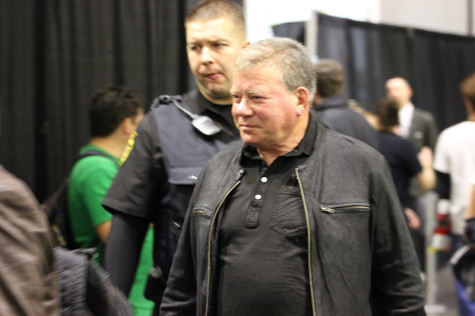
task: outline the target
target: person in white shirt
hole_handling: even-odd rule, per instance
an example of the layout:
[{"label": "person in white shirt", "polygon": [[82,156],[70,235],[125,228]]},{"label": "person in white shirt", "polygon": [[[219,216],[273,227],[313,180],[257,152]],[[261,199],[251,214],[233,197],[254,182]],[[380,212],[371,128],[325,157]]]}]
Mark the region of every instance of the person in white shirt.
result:
[{"label": "person in white shirt", "polygon": [[[452,225],[452,252],[458,249],[464,244],[464,237],[474,224],[472,219],[466,219],[467,226],[465,227],[465,216],[466,210],[469,205],[471,191],[473,186],[471,181],[475,171],[475,73],[472,73],[461,82],[461,88],[467,113],[467,120],[461,122],[449,127],[442,131],[437,142],[434,158],[434,168],[437,174],[437,185],[436,190],[440,199],[438,205],[438,212],[450,214]],[[463,296],[463,291],[458,290],[461,315],[470,315],[465,312],[473,303],[468,302]],[[458,289],[461,288],[457,282]]]}]

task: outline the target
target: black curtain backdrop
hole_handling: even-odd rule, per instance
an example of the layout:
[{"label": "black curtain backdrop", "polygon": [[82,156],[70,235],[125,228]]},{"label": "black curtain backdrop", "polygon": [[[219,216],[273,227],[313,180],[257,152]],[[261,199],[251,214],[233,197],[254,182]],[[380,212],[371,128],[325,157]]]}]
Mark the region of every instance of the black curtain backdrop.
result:
[{"label": "black curtain backdrop", "polygon": [[[364,108],[370,109],[377,100],[385,97],[384,81],[395,76],[405,77],[411,84],[414,91],[413,101],[416,106],[429,111],[434,114],[440,130],[465,119],[466,115],[459,87],[460,81],[469,74],[475,71],[475,38],[471,37],[459,36],[408,28],[362,22],[325,15],[318,13],[317,58],[329,58],[338,60],[344,65],[347,77],[345,92],[347,97],[356,99]],[[290,37],[303,42],[305,27],[305,22],[292,22],[273,27],[275,36]]]},{"label": "black curtain backdrop", "polygon": [[53,191],[68,171],[79,148],[89,140],[87,108],[94,91],[108,84],[127,85],[137,90],[143,98],[146,111],[153,98],[162,93],[177,94],[187,91],[193,84],[186,58],[184,30],[184,15],[198,0],[83,0],[79,1],[37,0],[0,0],[0,94],[1,116],[0,163],[27,183],[41,200]]},{"label": "black curtain backdrop", "polygon": [[[164,93],[175,94],[184,92],[194,85],[186,59],[183,19],[186,13],[198,0],[80,0],[0,0],[0,163],[27,183],[41,200],[51,193],[68,171],[78,149],[89,140],[87,109],[93,92],[107,84],[118,84],[133,87],[142,95],[146,111],[154,96]],[[320,58],[335,58],[345,65],[348,78],[345,90],[348,96],[357,99],[366,109],[384,95],[384,82],[388,77],[397,75],[407,77],[415,89],[414,104],[435,113],[440,129],[466,118],[458,87],[461,79],[469,73],[475,71],[475,46],[473,38],[353,21],[320,14],[318,20],[318,54]],[[274,29],[277,36],[288,36],[303,41],[305,37],[304,24],[290,23],[290,33],[278,25]]]}]

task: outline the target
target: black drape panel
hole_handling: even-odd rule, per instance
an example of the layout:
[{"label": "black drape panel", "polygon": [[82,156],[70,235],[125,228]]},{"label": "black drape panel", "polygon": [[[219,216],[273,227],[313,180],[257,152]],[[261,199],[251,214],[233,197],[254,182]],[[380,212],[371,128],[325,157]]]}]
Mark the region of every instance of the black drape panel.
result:
[{"label": "black drape panel", "polygon": [[143,98],[146,110],[154,97],[162,93],[175,94],[188,90],[192,82],[186,59],[184,25],[184,17],[188,8],[195,4],[197,0],[168,1],[164,0],[92,0],[70,1],[46,0],[0,0],[0,100],[3,109],[0,154],[1,163],[29,184],[40,199],[51,193],[67,172],[79,148],[89,140],[87,109],[94,91],[108,84],[127,85],[137,90]]},{"label": "black drape panel", "polygon": [[159,1],[101,0],[63,1],[45,0],[43,57],[44,69],[44,118],[43,122],[44,152],[41,156],[45,157],[43,173],[39,178],[51,180],[47,184],[48,191],[62,177],[55,170],[67,170],[79,147],[87,142],[89,136],[87,110],[93,91],[110,83],[130,86],[141,94],[147,108],[153,97],[161,93],[178,93],[187,89],[187,68],[184,45],[184,30],[183,25],[184,9],[182,1]]},{"label": "black drape panel", "polygon": [[[348,80],[349,70],[351,66],[349,54],[350,54],[350,48],[348,38],[348,28],[347,26],[348,20],[324,15],[319,15],[318,19],[317,52],[319,59],[328,58],[339,61],[343,66],[346,72],[346,83]],[[344,95],[349,98],[354,98],[349,91],[350,85],[345,83],[344,88]]]},{"label": "black drape panel", "polygon": [[277,36],[280,37],[284,37],[291,38],[300,42],[301,43],[305,43],[305,26],[306,28],[305,22],[290,22],[288,23],[280,24],[272,26],[273,33]]},{"label": "black drape panel", "polygon": [[[439,130],[466,119],[466,114],[459,88],[460,80],[475,70],[475,38],[471,37],[451,35],[408,28],[362,22],[325,15],[318,14],[317,54],[319,58],[329,58],[339,60],[345,67],[347,78],[344,92],[347,97],[356,99],[365,108],[370,109],[375,102],[386,95],[384,87],[386,79],[397,76],[406,78],[412,85],[414,92],[413,101],[416,106],[428,110],[435,116]],[[289,27],[295,28],[295,26],[283,24],[274,28],[274,35],[295,37]]]},{"label": "black drape panel", "polygon": [[407,31],[403,28],[354,21],[321,14],[318,17],[318,58],[329,58],[338,60],[344,65],[347,78],[345,88],[347,96],[355,99],[364,107],[369,109],[375,101],[383,97],[385,93],[384,84],[386,79],[394,75],[410,78],[411,73],[410,42],[407,37]]},{"label": "black drape panel", "polygon": [[420,30],[415,30],[413,36],[413,62],[414,68],[413,83],[415,88],[414,103],[432,112],[437,119],[439,126],[446,127],[455,123],[466,119],[466,114],[462,96],[460,92],[459,85],[463,78],[475,70],[475,38],[429,32]]},{"label": "black drape panel", "polygon": [[[137,90],[144,100],[144,108],[148,109],[150,102],[161,93],[174,94],[183,93],[195,85],[186,59],[184,17],[197,0],[0,0],[0,102],[2,106],[0,150],[0,163],[26,182],[41,200],[53,191],[68,171],[79,148],[87,142],[90,136],[88,124],[87,109],[94,91],[108,84],[127,85]],[[243,0],[234,0],[241,5]]]},{"label": "black drape panel", "polygon": [[360,102],[361,105],[370,109],[376,100],[384,97],[385,91],[384,87],[386,79],[392,76],[401,76],[410,80],[410,67],[409,42],[404,29],[393,27],[353,21],[349,21],[348,26],[349,57],[348,80],[350,95]]},{"label": "black drape panel", "polygon": [[35,43],[37,41],[38,29],[37,2],[29,0],[6,1],[0,0],[0,92],[1,116],[0,137],[0,163],[4,165],[27,183],[32,184],[34,180],[35,162],[38,157],[35,150],[35,140],[37,133],[35,118],[35,109],[32,105],[38,97],[36,89],[36,85],[38,74],[36,63],[37,50]]}]

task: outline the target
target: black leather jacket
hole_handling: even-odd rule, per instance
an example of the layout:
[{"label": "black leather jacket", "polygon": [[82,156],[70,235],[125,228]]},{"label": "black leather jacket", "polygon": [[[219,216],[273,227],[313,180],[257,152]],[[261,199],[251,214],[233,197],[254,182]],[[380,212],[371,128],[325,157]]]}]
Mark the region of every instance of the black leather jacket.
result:
[{"label": "black leather jacket", "polygon": [[[425,315],[422,284],[417,260],[387,164],[383,157],[369,147],[354,139],[332,131],[312,119],[311,124],[318,124],[314,150],[310,157],[295,170],[307,220],[309,281],[312,300],[312,315],[323,316],[416,315]],[[228,196],[240,182],[243,172],[240,166],[241,144],[236,144],[226,149],[210,160],[200,176],[189,207],[161,307],[161,315],[215,315],[215,271],[218,254],[216,239],[220,212]]]}]

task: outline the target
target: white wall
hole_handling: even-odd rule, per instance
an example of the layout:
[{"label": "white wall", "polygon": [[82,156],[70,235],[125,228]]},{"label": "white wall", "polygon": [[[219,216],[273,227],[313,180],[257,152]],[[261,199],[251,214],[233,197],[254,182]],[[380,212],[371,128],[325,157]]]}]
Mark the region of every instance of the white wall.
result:
[{"label": "white wall", "polygon": [[468,29],[468,0],[380,0],[380,21],[384,23],[407,26],[435,31],[439,32],[466,35],[470,33]]},{"label": "white wall", "polygon": [[[331,15],[363,21],[413,27],[439,32],[465,35],[469,35],[467,5],[468,1],[472,1],[472,17],[475,17],[475,0],[351,0],[243,0],[246,13],[248,36],[251,42],[273,36],[271,25],[295,21],[306,21],[310,19],[312,10],[316,10]],[[472,34],[475,34],[475,25],[472,25]]]}]

